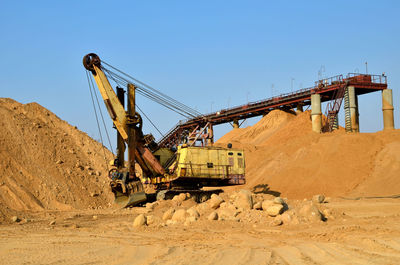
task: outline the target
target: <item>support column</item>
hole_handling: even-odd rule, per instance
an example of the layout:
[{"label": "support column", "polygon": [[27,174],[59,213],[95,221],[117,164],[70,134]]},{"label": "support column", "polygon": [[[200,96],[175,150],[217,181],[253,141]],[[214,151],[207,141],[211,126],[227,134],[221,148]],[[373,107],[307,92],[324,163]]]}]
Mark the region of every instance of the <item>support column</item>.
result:
[{"label": "support column", "polygon": [[350,86],[348,87],[349,101],[350,114],[351,120],[351,124],[352,132],[359,132],[359,118],[358,105],[358,101],[357,96],[355,92],[355,88],[354,86]]},{"label": "support column", "polygon": [[233,119],[233,129],[235,129],[239,128],[239,122],[236,118],[234,121]]},{"label": "support column", "polygon": [[208,130],[208,135],[207,144],[208,146],[212,146],[214,142],[213,126],[214,125],[210,124]]},{"label": "support column", "polygon": [[394,129],[394,112],[393,114],[394,109],[393,104],[392,89],[386,89],[382,90],[382,106],[383,116],[384,130],[390,129]]},{"label": "support column", "polygon": [[321,132],[322,124],[322,118],[321,105],[321,101],[320,94],[315,94],[311,95],[311,105],[312,129],[315,132],[319,133]]}]

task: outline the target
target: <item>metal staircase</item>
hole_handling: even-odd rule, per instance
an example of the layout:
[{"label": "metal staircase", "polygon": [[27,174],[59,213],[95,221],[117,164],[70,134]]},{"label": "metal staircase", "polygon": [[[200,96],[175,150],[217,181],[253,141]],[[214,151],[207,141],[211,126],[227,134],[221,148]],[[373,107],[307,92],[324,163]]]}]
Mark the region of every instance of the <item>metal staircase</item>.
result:
[{"label": "metal staircase", "polygon": [[351,119],[350,108],[349,95],[347,87],[346,87],[345,91],[344,100],[345,120],[345,128],[346,132],[352,132]]},{"label": "metal staircase", "polygon": [[325,115],[326,115],[326,119],[322,129],[323,132],[332,132],[333,130],[338,128],[338,114],[344,97],[347,90],[347,83],[342,80],[340,80],[341,86],[336,90],[335,91],[332,97],[332,99],[327,105]]}]

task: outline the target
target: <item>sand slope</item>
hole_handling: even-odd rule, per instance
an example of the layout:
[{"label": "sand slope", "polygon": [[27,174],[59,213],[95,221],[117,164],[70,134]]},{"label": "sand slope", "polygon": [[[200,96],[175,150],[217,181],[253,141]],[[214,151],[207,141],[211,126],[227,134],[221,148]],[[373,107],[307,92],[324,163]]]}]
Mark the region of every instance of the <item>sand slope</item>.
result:
[{"label": "sand slope", "polygon": [[217,143],[224,146],[230,141],[234,147],[244,147],[246,152],[247,187],[251,188],[257,185],[263,184],[268,185],[270,189],[290,198],[306,198],[318,193],[323,193],[328,196],[380,196],[400,194],[400,130],[396,130],[373,133],[346,133],[341,129],[332,133],[320,134],[311,131],[310,111],[297,115],[275,110],[263,118],[256,125],[246,128],[233,130],[220,139]]},{"label": "sand slope", "polygon": [[0,98],[0,219],[15,211],[53,209],[57,210],[95,208],[100,206],[105,207],[112,201],[112,195],[108,187],[104,155],[106,155],[108,160],[112,158],[112,154],[108,150],[103,151],[102,145],[36,103],[21,104],[11,99]]}]

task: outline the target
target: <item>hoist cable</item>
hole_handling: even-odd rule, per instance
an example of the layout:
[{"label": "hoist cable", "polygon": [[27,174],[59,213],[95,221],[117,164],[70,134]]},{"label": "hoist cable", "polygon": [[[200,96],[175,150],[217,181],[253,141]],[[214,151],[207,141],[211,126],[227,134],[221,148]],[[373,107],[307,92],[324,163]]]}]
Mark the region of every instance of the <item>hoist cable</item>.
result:
[{"label": "hoist cable", "polygon": [[105,123],[104,117],[102,113],[102,112],[98,98],[97,94],[95,90],[95,87],[92,76],[90,74],[90,79],[93,90],[97,103],[99,110],[99,112],[101,117],[105,132],[107,137],[111,152],[114,154],[113,150],[114,150],[112,145],[111,142],[110,137],[108,132],[107,127]]},{"label": "hoist cable", "polygon": [[107,169],[107,171],[109,171],[107,158],[106,157],[105,147],[103,143],[103,140],[100,125],[98,119],[98,117],[96,107],[94,100],[91,83],[90,83],[88,71],[86,71],[87,81],[88,81],[89,89],[91,97],[93,107],[96,119],[98,129],[100,137],[103,153],[105,162]]},{"label": "hoist cable", "polygon": [[158,128],[145,113],[145,112],[142,111],[140,107],[136,104],[136,106],[142,115],[146,117],[147,119],[153,126],[158,132],[163,138],[164,136],[160,130]]},{"label": "hoist cable", "polygon": [[[188,119],[191,118],[196,117],[186,111],[181,109],[175,105],[174,105],[169,102],[165,102],[165,100],[159,96],[148,91],[139,86],[136,86],[138,94],[139,94],[148,98],[161,105],[183,116]],[[105,72],[106,76],[113,80],[116,84],[123,86],[127,86],[130,82],[122,77],[118,75],[116,75],[110,71],[106,69],[101,69]]]},{"label": "hoist cable", "polygon": [[[169,102],[171,105],[184,111],[191,116],[194,117],[201,115],[201,113],[172,98],[158,90],[135,78],[129,75],[114,67],[106,62],[102,61],[102,63],[103,63],[121,74],[124,75],[134,81],[136,81],[131,83],[136,83],[136,86],[140,87],[143,90],[150,94],[156,95],[164,101]],[[102,66],[103,70],[107,70],[108,73],[119,77],[129,83],[129,80],[126,79],[113,72],[108,69],[104,68],[104,66]]]}]

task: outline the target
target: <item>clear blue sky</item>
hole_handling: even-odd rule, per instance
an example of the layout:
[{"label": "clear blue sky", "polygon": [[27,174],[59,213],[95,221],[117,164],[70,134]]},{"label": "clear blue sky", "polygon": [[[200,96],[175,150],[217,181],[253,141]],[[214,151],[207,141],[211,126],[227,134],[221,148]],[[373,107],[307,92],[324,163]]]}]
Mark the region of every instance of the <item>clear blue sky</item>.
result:
[{"label": "clear blue sky", "polygon": [[[96,52],[104,60],[201,112],[207,112],[253,101],[290,91],[292,77],[294,89],[311,86],[318,78],[318,70],[325,77],[357,71],[364,73],[367,60],[369,73],[387,73],[390,87],[394,92],[396,126],[400,125],[399,113],[400,63],[400,1],[129,1],[4,1],[0,1],[0,97],[9,97],[24,103],[35,101],[52,111],[60,117],[98,139],[98,135],[84,70],[81,61],[85,53]],[[363,132],[382,130],[381,96],[378,92],[360,97],[360,127]],[[164,132],[171,128],[181,117],[140,97],[137,103]],[[229,130],[228,126],[216,126],[218,136]],[[150,131],[159,139],[157,132],[147,124],[145,130]]]}]

